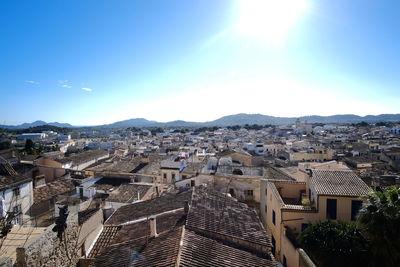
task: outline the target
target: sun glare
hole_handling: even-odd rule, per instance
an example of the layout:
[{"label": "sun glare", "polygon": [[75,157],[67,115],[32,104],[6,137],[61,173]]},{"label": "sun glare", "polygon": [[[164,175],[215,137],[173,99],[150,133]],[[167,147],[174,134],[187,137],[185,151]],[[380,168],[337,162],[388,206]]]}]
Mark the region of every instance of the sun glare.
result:
[{"label": "sun glare", "polygon": [[289,31],[310,8],[310,0],[241,0],[239,3],[239,17],[237,25],[237,28],[240,33],[253,36],[275,44],[281,43],[285,38]]}]

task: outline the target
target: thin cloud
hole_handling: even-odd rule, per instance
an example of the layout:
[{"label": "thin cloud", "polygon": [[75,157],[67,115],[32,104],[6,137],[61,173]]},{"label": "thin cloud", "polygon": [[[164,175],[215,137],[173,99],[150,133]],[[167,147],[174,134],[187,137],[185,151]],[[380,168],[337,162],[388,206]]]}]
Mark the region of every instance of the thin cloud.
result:
[{"label": "thin cloud", "polygon": [[232,27],[225,29],[220,32],[219,32],[216,34],[215,34],[206,40],[201,46],[200,50],[204,50],[209,48],[218,42],[222,39],[227,37],[229,34],[233,32],[233,31]]},{"label": "thin cloud", "polygon": [[72,88],[72,86],[68,84],[66,84],[70,81],[68,80],[58,80],[58,83],[60,87],[65,88]]},{"label": "thin cloud", "polygon": [[91,90],[92,92],[92,88],[88,88],[84,87],[85,88],[81,88],[82,90],[90,92]]},{"label": "thin cloud", "polygon": [[39,82],[37,81],[32,80],[28,80],[25,82],[32,84],[39,84]]}]

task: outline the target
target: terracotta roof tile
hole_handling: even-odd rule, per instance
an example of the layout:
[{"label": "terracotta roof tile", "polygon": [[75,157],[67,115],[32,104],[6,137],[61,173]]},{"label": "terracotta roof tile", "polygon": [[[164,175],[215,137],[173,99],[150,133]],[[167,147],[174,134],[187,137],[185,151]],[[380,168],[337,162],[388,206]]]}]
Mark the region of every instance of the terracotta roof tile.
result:
[{"label": "terracotta roof tile", "polygon": [[232,198],[212,191],[198,188],[197,187],[194,194],[193,194],[190,211],[187,218],[187,226],[202,229],[216,233],[219,233],[262,245],[267,246],[271,246],[271,243],[256,213],[248,208],[246,204],[238,202]]},{"label": "terracotta roof tile", "polygon": [[161,196],[154,199],[126,205],[119,208],[104,224],[110,224],[117,225],[138,219],[158,214],[164,212],[182,208],[184,207],[185,201],[190,201],[192,193],[190,189],[189,191],[186,191],[178,193],[167,193]]},{"label": "terracotta roof tile", "polygon": [[253,266],[263,266],[268,267],[277,266],[276,262],[267,257],[263,257],[240,249],[229,246],[217,241],[200,235],[187,229],[184,234],[183,244],[179,266],[197,267],[208,266],[228,266],[232,267]]},{"label": "terracotta roof tile", "polygon": [[371,188],[364,183],[355,173],[350,170],[326,170],[312,169],[312,175],[310,181],[310,186],[313,187],[318,195],[326,195],[349,196],[360,196],[367,195]]},{"label": "terracotta roof tile", "polygon": [[44,186],[37,188],[34,189],[34,203],[38,203],[47,200],[51,199],[56,196],[59,195],[71,192],[75,190],[75,186],[72,181],[67,179],[62,179],[64,180],[59,180],[49,183]]}]

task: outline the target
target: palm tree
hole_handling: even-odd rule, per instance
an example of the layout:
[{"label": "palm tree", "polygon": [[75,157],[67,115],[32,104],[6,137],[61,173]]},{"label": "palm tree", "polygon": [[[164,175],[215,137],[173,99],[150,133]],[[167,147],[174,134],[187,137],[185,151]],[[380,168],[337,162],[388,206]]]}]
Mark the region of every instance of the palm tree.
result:
[{"label": "palm tree", "polygon": [[357,219],[358,222],[363,231],[370,242],[370,252],[376,266],[400,266],[400,188],[395,186],[394,186],[383,192],[373,192],[368,197],[368,201],[359,212]]}]

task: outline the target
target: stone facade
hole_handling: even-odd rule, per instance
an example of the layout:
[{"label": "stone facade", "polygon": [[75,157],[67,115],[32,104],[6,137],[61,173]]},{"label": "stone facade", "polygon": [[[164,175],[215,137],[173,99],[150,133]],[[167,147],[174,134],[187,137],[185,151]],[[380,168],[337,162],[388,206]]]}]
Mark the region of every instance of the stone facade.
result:
[{"label": "stone facade", "polygon": [[75,266],[78,261],[77,244],[79,228],[77,218],[74,218],[68,221],[68,225],[64,233],[61,242],[57,235],[57,233],[52,231],[54,224],[48,227],[46,231],[39,237],[26,243],[23,247],[17,248],[17,259],[16,266],[20,267],[31,266],[51,266],[64,267]]}]

